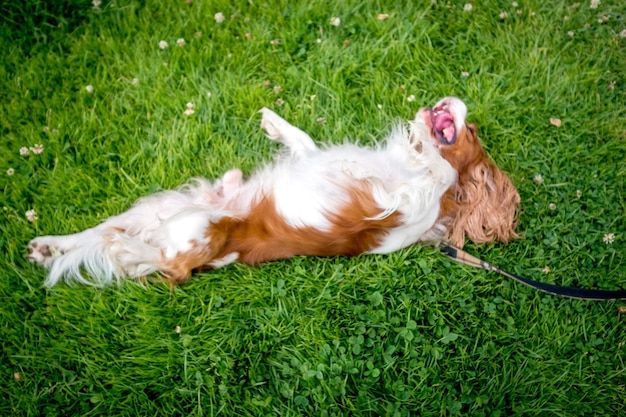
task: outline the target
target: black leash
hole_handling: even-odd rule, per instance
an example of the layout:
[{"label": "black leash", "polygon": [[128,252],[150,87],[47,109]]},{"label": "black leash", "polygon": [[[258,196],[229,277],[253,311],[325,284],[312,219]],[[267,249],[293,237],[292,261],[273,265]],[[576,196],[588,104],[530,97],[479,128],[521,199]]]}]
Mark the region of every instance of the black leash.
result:
[{"label": "black leash", "polygon": [[510,273],[471,255],[462,250],[441,241],[438,245],[441,252],[453,260],[471,266],[484,269],[488,271],[494,271],[506,276],[526,285],[550,294],[571,298],[587,300],[621,300],[626,299],[626,290],[603,290],[585,289],[555,285],[532,280]]}]

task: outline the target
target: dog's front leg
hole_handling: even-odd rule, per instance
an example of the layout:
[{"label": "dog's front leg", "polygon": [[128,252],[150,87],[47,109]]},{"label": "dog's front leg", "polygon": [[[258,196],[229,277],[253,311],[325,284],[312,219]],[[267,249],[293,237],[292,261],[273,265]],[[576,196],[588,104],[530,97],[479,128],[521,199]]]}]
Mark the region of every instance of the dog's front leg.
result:
[{"label": "dog's front leg", "polygon": [[292,125],[272,111],[266,108],[259,110],[262,113],[261,128],[265,130],[269,139],[282,143],[288,147],[292,155],[300,156],[304,153],[317,150],[317,148],[310,136],[300,129]]}]

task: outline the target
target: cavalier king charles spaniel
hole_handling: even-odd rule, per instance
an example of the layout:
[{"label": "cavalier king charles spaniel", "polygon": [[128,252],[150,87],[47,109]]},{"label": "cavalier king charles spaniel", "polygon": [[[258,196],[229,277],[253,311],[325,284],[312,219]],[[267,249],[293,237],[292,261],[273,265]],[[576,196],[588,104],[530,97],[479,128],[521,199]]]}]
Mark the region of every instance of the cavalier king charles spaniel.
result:
[{"label": "cavalier king charles spaniel", "polygon": [[240,170],[230,170],[219,180],[196,179],[178,189],[160,192],[139,200],[125,213],[109,218],[97,226],[72,235],[38,237],[28,244],[28,259],[50,269],[45,286],[52,286],[63,280],[101,286],[125,278],[139,278],[157,272],[172,284],[186,282],[194,270],[219,268],[234,262],[253,264],[301,255],[326,256],[392,252],[419,242],[445,240],[461,248],[467,236],[473,242],[508,241],[516,236],[516,216],[520,198],[509,178],[485,155],[474,125],[466,123],[467,106],[460,99],[449,96],[432,107],[421,109],[407,128],[396,126],[383,143],[370,147],[348,144],[317,147],[310,136],[268,109],[263,108],[261,126],[271,140],[282,143],[289,151],[274,162],[263,167],[245,181]]}]

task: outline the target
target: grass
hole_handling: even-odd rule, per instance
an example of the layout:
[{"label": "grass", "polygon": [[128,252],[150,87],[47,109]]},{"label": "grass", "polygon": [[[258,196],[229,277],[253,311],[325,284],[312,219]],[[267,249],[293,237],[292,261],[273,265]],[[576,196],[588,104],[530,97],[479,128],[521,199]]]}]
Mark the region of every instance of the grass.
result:
[{"label": "grass", "polygon": [[[236,265],[201,275],[171,292],[166,285],[129,283],[105,289],[60,285],[50,290],[40,288],[46,272],[26,261],[25,244],[36,235],[77,232],[129,207],[136,198],[160,189],[175,187],[193,176],[215,177],[235,166],[248,173],[278,150],[260,132],[258,110],[267,105],[322,142],[342,142],[346,137],[370,145],[394,124],[448,94],[463,98],[491,156],[510,174],[522,197],[519,229],[525,237],[508,245],[468,246],[469,251],[513,272],[554,283],[611,289],[623,288],[626,275],[626,69],[626,6],[617,1],[602,1],[597,9],[568,2],[475,0],[471,11],[463,11],[464,2],[334,2],[156,1],[107,2],[95,10],[89,2],[65,2],[56,7],[34,0],[1,5],[0,96],[0,204],[1,342],[0,415],[284,415],[485,415],[617,415],[626,408],[626,339],[624,302],[585,302],[545,295],[493,274],[451,263],[429,247],[414,247],[389,255],[352,258],[299,258],[253,267]],[[43,144],[44,153],[20,156],[20,148]],[[39,219],[29,223],[24,213],[35,209]],[[193,102],[195,113],[185,117],[186,102]],[[219,25],[212,16],[221,11],[227,19]],[[342,18],[338,28],[328,24],[333,15]],[[607,233],[615,234],[612,244],[602,241]],[[550,117],[562,120],[560,128],[550,124]]]}]

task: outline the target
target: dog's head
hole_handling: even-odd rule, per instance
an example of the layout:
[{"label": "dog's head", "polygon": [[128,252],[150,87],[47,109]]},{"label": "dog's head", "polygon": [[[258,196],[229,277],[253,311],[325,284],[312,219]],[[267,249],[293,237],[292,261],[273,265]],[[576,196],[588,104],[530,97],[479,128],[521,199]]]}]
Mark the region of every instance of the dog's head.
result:
[{"label": "dog's head", "polygon": [[466,123],[467,107],[463,101],[454,97],[446,97],[431,108],[423,108],[417,114],[430,130],[431,139],[442,155],[458,173],[458,182],[448,190],[442,199],[440,218],[448,228],[448,241],[462,248],[466,236],[475,243],[482,243],[497,240],[503,242],[519,237],[515,230],[517,223],[517,213],[520,200],[519,194],[506,174],[497,167],[486,155],[477,134],[476,125]]}]

